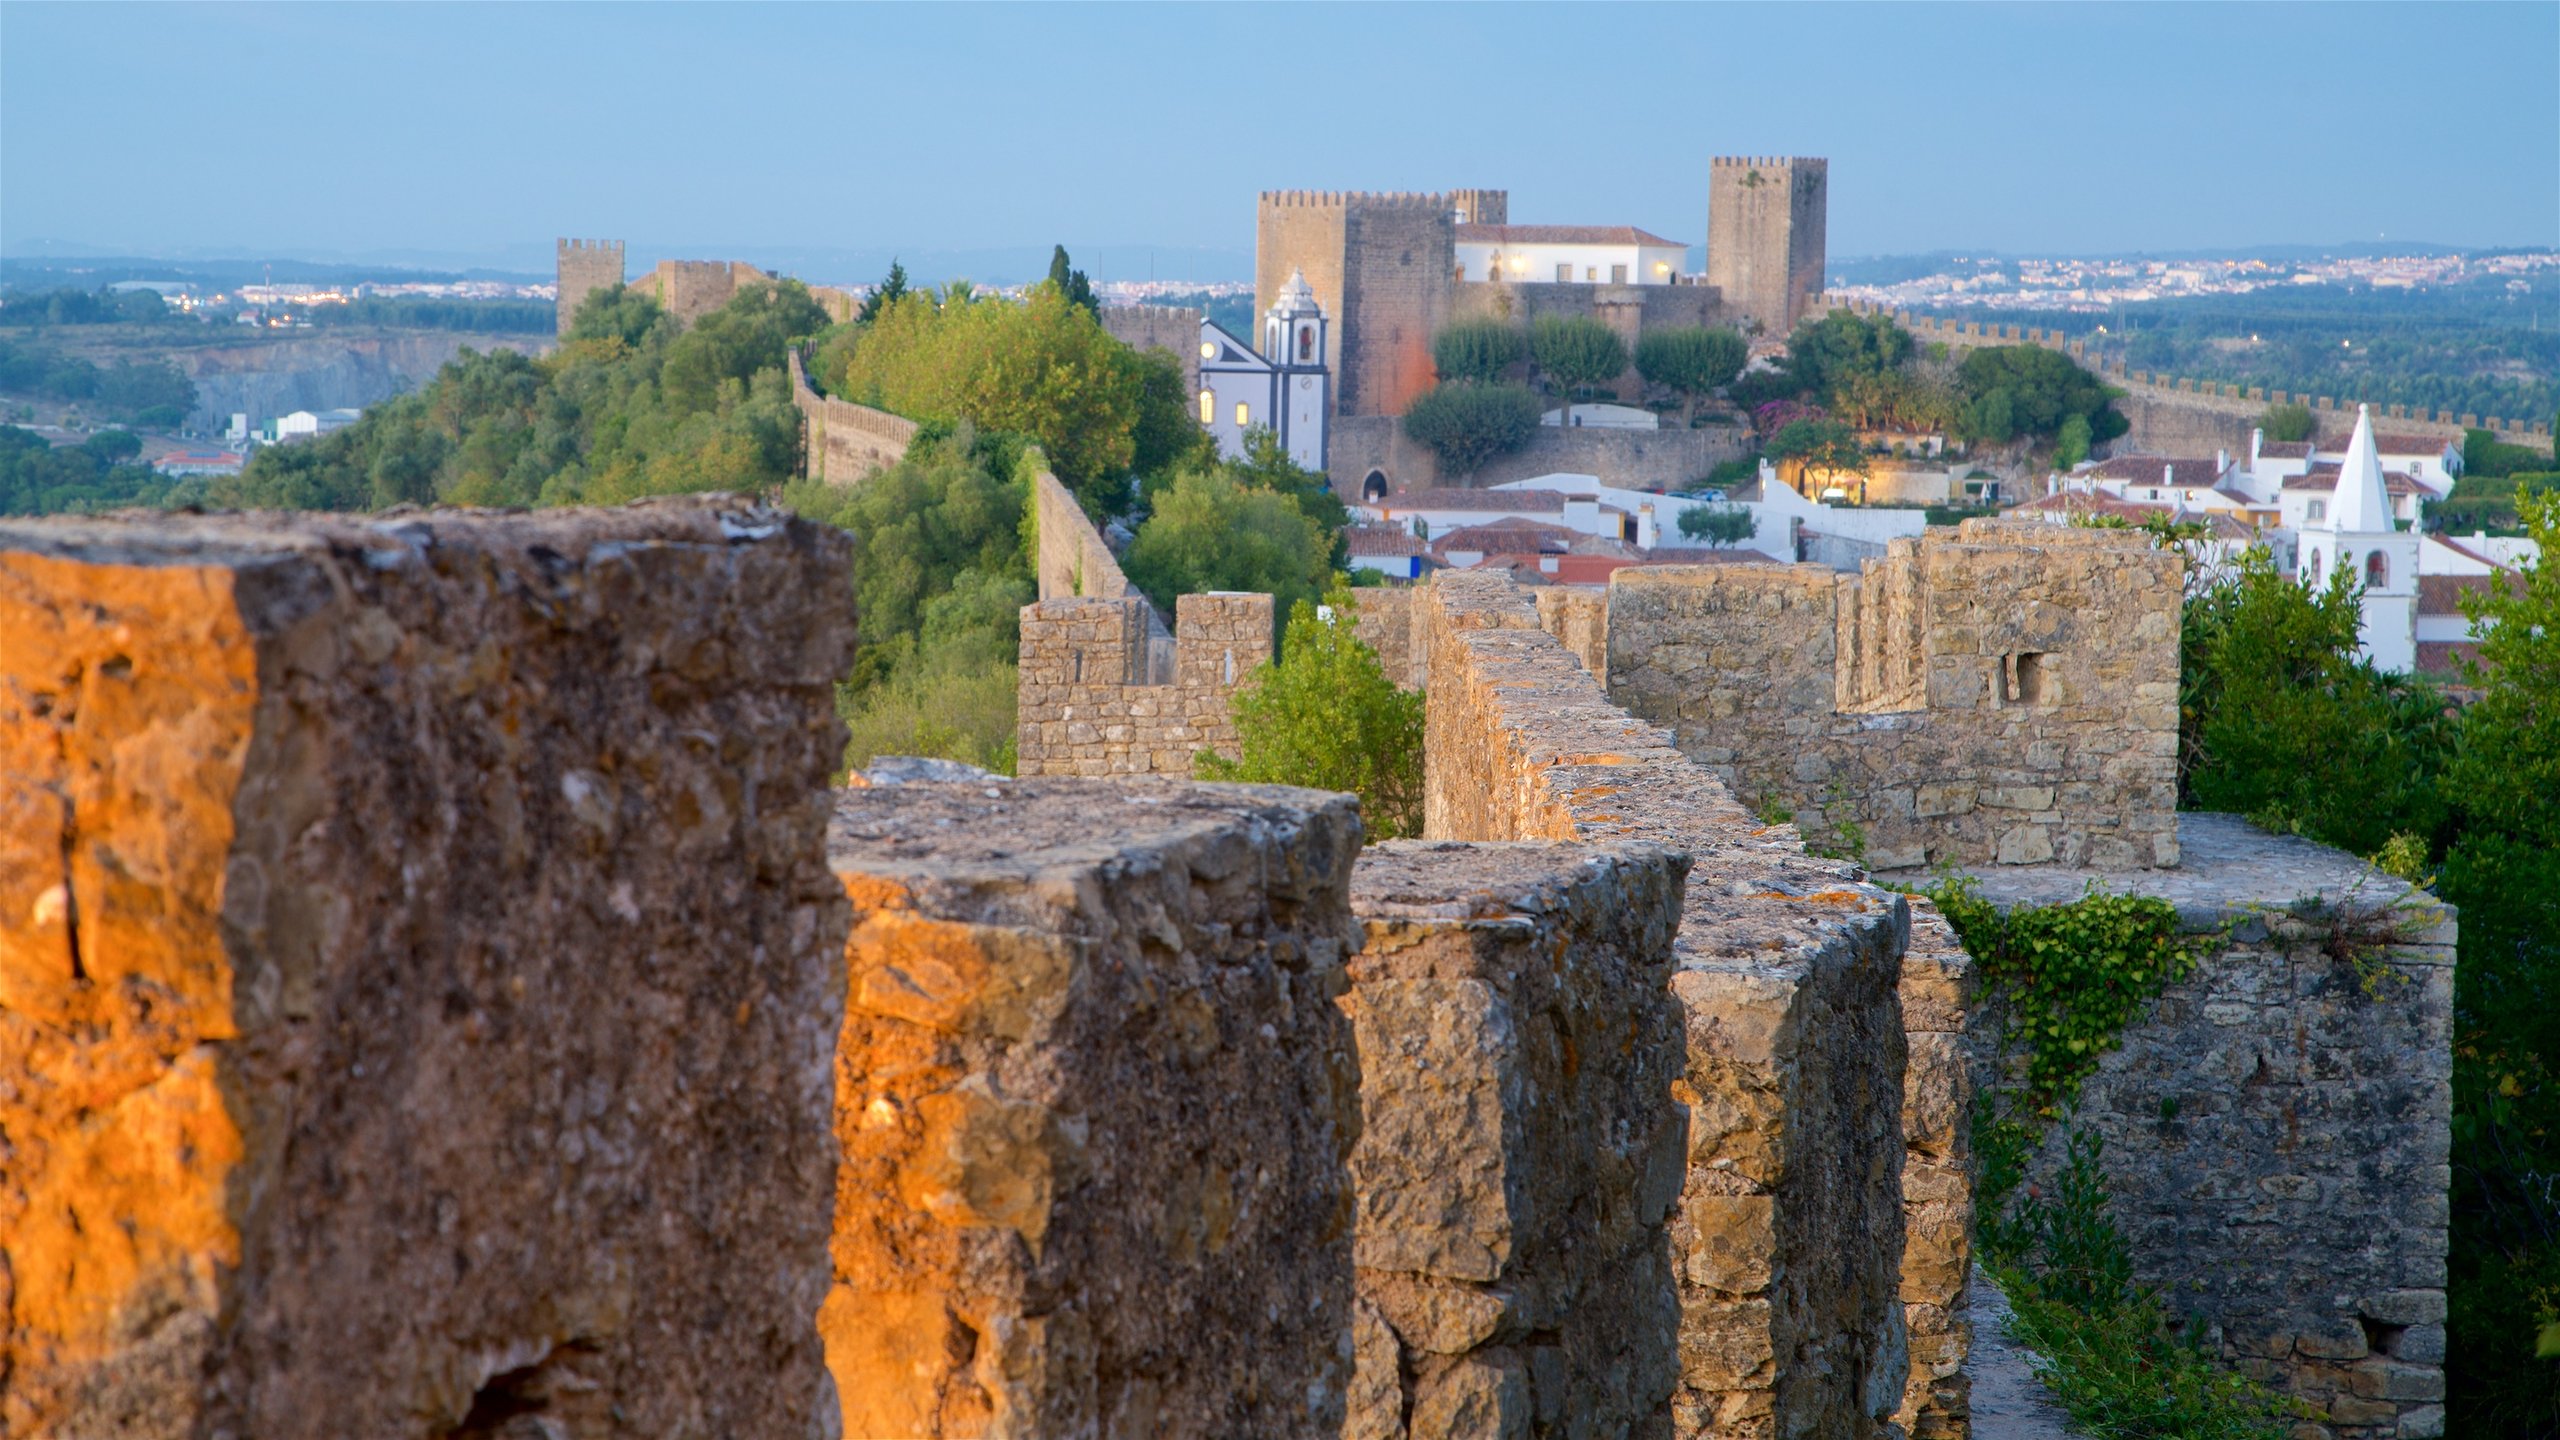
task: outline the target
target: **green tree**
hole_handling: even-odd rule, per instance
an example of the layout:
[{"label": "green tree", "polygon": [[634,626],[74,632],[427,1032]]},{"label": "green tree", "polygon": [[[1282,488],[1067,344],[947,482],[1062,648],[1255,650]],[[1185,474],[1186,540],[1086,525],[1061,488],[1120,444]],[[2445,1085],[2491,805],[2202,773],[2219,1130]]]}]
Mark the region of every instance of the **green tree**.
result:
[{"label": "green tree", "polygon": [[572,319],[567,339],[573,342],[616,341],[627,351],[640,349],[653,333],[662,331],[670,338],[678,323],[652,297],[618,284],[592,292],[579,306]]},{"label": "green tree", "polygon": [[1698,399],[1734,381],[1749,358],[1747,345],[1739,333],[1731,329],[1690,326],[1645,330],[1639,337],[1634,356],[1635,367],[1647,381],[1676,391],[1692,409]]},{"label": "green tree", "polygon": [[1576,390],[1613,381],[1629,367],[1627,348],[1615,332],[1599,320],[1588,317],[1541,316],[1531,326],[1529,342],[1531,354],[1543,375],[1556,386],[1561,397],[1569,401]]},{"label": "green tree", "polygon": [[2088,419],[2092,442],[2112,439],[2124,433],[2129,423],[2112,408],[2112,397],[2102,381],[2061,352],[2035,345],[1989,346],[1971,351],[1957,368],[1958,383],[1967,398],[1964,414],[1966,438],[1999,445],[2015,439],[2056,437],[2066,419],[2075,415]]},{"label": "green tree", "polygon": [[2315,432],[2315,418],[2308,406],[2296,403],[2269,406],[2262,414],[2257,424],[2268,442],[2295,443],[2311,440]]},{"label": "green tree", "polygon": [[1741,507],[1720,505],[1693,505],[1681,511],[1676,527],[1684,537],[1705,541],[1709,546],[1718,548],[1739,544],[1753,536],[1756,526],[1752,512]]},{"label": "green tree", "polygon": [[1330,576],[1331,541],[1288,495],[1245,485],[1219,469],[1183,472],[1163,492],[1123,557],[1123,570],[1165,613],[1173,613],[1179,595],[1217,591],[1269,592],[1284,614],[1296,602],[1321,596]]},{"label": "green tree", "polygon": [[893,256],[893,262],[882,283],[867,294],[856,316],[856,324],[867,325],[887,306],[895,304],[909,293],[908,279],[900,260]]},{"label": "green tree", "polygon": [[1528,338],[1519,327],[1495,318],[1460,321],[1443,329],[1433,340],[1434,367],[1441,382],[1470,381],[1489,384],[1497,382],[1507,369],[1526,355]]},{"label": "green tree", "polygon": [[841,372],[827,377],[831,392],[915,419],[955,424],[966,419],[983,432],[1020,434],[1040,446],[1059,476],[1098,520],[1128,512],[1136,498],[1128,481],[1136,455],[1135,439],[1148,386],[1148,367],[1134,351],[1103,331],[1094,315],[1052,287],[1039,286],[1021,303],[977,295],[956,281],[939,306],[919,292],[885,307],[845,352],[831,341],[821,353],[843,356]]},{"label": "green tree", "polygon": [[1874,375],[1897,369],[1913,354],[1912,336],[1886,315],[1864,315],[1844,309],[1831,311],[1819,319],[1802,321],[1788,339],[1787,377],[1794,386],[1817,397],[1827,397],[1839,382],[1860,375]]},{"label": "green tree", "polygon": [[2424,683],[2381,674],[2357,655],[2362,594],[2349,567],[2334,567],[2325,588],[2314,590],[2278,572],[2264,550],[2252,550],[2227,581],[2188,603],[2182,638],[2181,721],[2183,788],[2195,808],[2241,813],[2274,830],[2299,833],[2358,854],[2372,854],[2401,831],[2433,836],[2446,818],[2434,783],[2453,740],[2441,697]]},{"label": "green tree", "polygon": [[1349,509],[1332,489],[1328,476],[1295,465],[1269,428],[1253,426],[1244,435],[1245,457],[1221,462],[1222,471],[1241,485],[1286,496],[1328,538],[1328,568],[1339,570],[1347,563],[1342,548],[1342,533],[1350,522]]},{"label": "green tree", "polygon": [[1355,593],[1338,588],[1322,611],[1309,599],[1292,604],[1277,663],[1258,667],[1231,700],[1241,753],[1231,761],[1207,751],[1195,757],[1195,773],[1202,779],[1295,785],[1357,794],[1368,838],[1375,840],[1420,835],[1422,822],[1424,713],[1422,695],[1400,691],[1386,676],[1375,652],[1355,635]]},{"label": "green tree", "polygon": [[1407,434],[1436,453],[1444,467],[1463,475],[1471,475],[1486,461],[1521,447],[1537,432],[1543,408],[1537,397],[1523,387],[1458,382],[1442,384],[1414,399],[1401,422]]},{"label": "green tree", "polygon": [[2544,560],[2496,589],[2465,596],[2465,610],[2481,633],[2478,662],[2468,677],[2481,693],[2461,714],[2459,749],[2444,782],[2460,808],[2460,834],[2444,859],[2441,892],[2460,912],[2460,950],[2455,975],[2453,1173],[2448,1376],[2455,1434],[2543,1434],[2560,1421],[2560,1364],[2536,1353],[2535,1342],[2560,1316],[2560,1038],[2560,809],[2550,802],[2560,791],[2560,563],[2560,497],[2527,495],[2517,504],[2527,530],[2543,547]]},{"label": "green tree", "polygon": [[2074,414],[2065,419],[2057,432],[2055,464],[2068,470],[2089,458],[2092,444],[2092,427],[2086,415]]},{"label": "green tree", "polygon": [[1826,474],[1865,474],[1868,458],[1855,430],[1842,421],[1809,418],[1791,421],[1779,429],[1765,449],[1766,456],[1775,463],[1797,462],[1805,471]]},{"label": "green tree", "polygon": [[1099,305],[1085,272],[1071,268],[1069,255],[1062,245],[1055,245],[1047,279],[1068,302],[1098,317]]}]

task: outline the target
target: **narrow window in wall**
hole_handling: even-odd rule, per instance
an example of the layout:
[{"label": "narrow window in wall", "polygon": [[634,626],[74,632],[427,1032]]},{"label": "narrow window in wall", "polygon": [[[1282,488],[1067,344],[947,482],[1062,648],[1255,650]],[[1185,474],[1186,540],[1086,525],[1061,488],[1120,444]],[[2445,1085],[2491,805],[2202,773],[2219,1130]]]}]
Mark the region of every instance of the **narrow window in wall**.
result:
[{"label": "narrow window in wall", "polygon": [[2320,521],[2326,518],[2326,508],[2325,501],[2315,499],[2307,503],[2307,519],[2311,521]]},{"label": "narrow window in wall", "polygon": [[1570,264],[1558,263],[1555,268],[1555,278],[1558,283],[1569,283],[1572,278],[1572,268]]},{"label": "narrow window in wall", "polygon": [[1587,266],[1585,270],[1585,277],[1587,281],[1597,282],[1598,278],[1598,266]]},{"label": "narrow window in wall", "polygon": [[1214,413],[1215,395],[1213,390],[1205,388],[1199,394],[1200,423],[1205,427],[1214,425]]},{"label": "narrow window in wall", "polygon": [[2390,583],[2390,563],[2385,552],[2376,550],[2369,553],[2366,565],[2366,583],[2369,588],[2387,588]]},{"label": "narrow window in wall", "polygon": [[2003,702],[2035,706],[2044,702],[2046,655],[2040,652],[2013,652],[2002,657],[2000,682]]},{"label": "narrow window in wall", "polygon": [[1628,267],[1622,264],[1611,266],[1611,283],[1616,284],[1626,284],[1628,277]]},{"label": "narrow window in wall", "polygon": [[1239,401],[1235,406],[1235,421],[1239,429],[1249,425],[1249,404]]}]

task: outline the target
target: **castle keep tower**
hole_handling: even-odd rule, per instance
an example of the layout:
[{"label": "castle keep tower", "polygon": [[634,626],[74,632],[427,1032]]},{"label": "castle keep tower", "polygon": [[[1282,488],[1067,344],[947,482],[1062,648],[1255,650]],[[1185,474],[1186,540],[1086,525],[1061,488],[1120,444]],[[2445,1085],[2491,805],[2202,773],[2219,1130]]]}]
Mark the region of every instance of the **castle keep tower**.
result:
[{"label": "castle keep tower", "polygon": [[1337,414],[1396,415],[1436,380],[1429,349],[1433,335],[1452,313],[1456,209],[1507,215],[1507,191],[1466,190],[1440,193],[1266,191],[1258,197],[1256,306],[1268,316],[1294,272],[1302,274],[1317,306],[1331,319],[1325,361],[1333,371]]},{"label": "castle keep tower", "polygon": [[624,242],[560,238],[556,250],[556,334],[566,337],[579,307],[594,291],[625,283]]},{"label": "castle keep tower", "polygon": [[1826,261],[1827,159],[1800,157],[1717,157],[1711,163],[1710,225],[1706,263],[1708,282],[1721,290],[1725,303],[1740,316],[1758,322],[1767,333],[1782,336],[1789,332],[1823,289]]}]

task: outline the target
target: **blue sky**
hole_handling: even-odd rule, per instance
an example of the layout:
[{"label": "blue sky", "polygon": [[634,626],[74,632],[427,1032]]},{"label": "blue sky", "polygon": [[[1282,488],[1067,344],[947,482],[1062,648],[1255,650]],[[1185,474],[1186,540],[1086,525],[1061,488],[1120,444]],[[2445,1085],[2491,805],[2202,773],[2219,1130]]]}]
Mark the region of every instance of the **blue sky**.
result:
[{"label": "blue sky", "polygon": [[1710,156],[1790,152],[1831,158],[1833,256],[1957,249],[2085,253],[2392,238],[2479,245],[2560,243],[2560,4],[1350,6],[63,5],[0,4],[0,251],[64,244],[126,252],[472,259],[546,271],[555,234],[622,236],[643,257],[1086,247],[1124,274],[1153,246],[1170,273],[1230,266],[1252,249],[1253,192],[1266,188],[1509,188],[1515,222],[1627,223],[1703,241]]}]

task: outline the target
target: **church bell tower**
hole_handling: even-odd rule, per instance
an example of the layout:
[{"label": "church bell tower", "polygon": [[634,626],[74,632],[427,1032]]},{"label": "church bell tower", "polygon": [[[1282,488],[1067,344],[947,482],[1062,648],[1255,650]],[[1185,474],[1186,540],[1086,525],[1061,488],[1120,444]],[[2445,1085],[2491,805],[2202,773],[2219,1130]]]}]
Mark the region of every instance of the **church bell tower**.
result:
[{"label": "church bell tower", "polygon": [[1301,272],[1293,271],[1265,318],[1263,354],[1276,367],[1274,403],[1269,411],[1276,419],[1277,439],[1294,464],[1320,474],[1326,471],[1327,417],[1330,409],[1329,370],[1325,362],[1328,321]]}]

